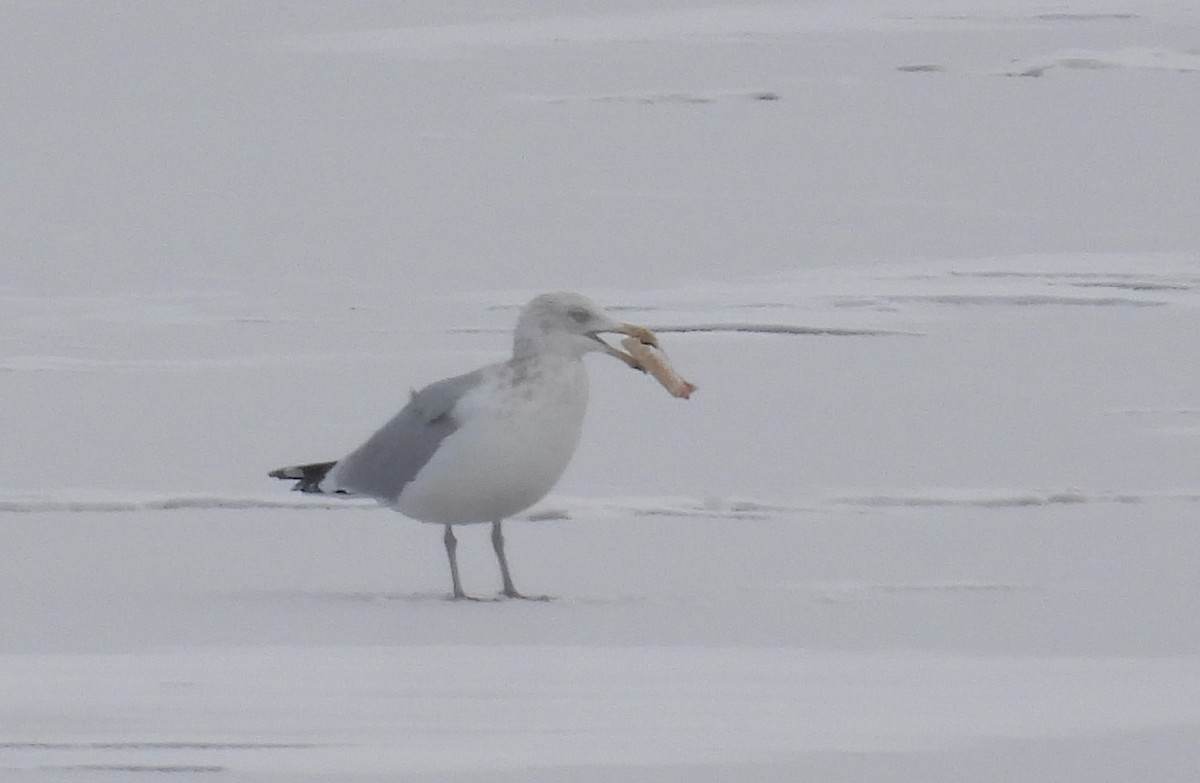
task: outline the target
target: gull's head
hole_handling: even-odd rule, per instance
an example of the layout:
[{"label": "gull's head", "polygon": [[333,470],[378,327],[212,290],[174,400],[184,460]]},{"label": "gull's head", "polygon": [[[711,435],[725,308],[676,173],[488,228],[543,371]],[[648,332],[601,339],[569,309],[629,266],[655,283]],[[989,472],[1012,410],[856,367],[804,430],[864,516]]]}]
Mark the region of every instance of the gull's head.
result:
[{"label": "gull's head", "polygon": [[520,312],[514,338],[514,355],[550,352],[576,357],[592,351],[604,352],[634,367],[638,367],[636,361],[627,353],[606,343],[600,335],[607,333],[623,334],[634,338],[645,344],[657,346],[657,338],[648,328],[615,320],[593,301],[579,294],[563,292],[539,295],[525,305]]}]

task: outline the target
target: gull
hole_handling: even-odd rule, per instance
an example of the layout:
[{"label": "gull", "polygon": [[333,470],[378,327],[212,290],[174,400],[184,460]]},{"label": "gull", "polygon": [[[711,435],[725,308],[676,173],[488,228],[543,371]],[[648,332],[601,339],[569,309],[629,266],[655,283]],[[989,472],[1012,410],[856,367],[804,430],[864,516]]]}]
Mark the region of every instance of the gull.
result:
[{"label": "gull", "polygon": [[437,381],[414,393],[405,407],[355,450],[338,460],[282,467],[268,474],[273,478],[295,480],[294,490],[368,497],[417,521],[443,525],[454,599],[466,599],[459,573],[454,525],[490,523],[492,544],[499,564],[504,597],[527,598],[516,590],[505,553],[502,522],[541,500],[561,478],[578,444],[588,398],[588,378],[582,358],[590,352],[603,352],[640,371],[643,367],[630,355],[604,342],[601,333],[620,333],[657,348],[657,337],[645,327],[618,321],[585,296],[564,292],[538,295],[521,309],[514,332],[511,358],[464,374]]}]

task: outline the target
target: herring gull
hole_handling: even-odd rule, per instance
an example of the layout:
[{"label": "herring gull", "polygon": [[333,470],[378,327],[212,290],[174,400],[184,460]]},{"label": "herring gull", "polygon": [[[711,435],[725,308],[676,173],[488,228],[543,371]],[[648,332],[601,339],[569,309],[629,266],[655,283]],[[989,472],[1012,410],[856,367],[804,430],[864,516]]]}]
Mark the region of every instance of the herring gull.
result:
[{"label": "herring gull", "polygon": [[615,320],[589,299],[571,292],[538,295],[521,309],[514,332],[512,356],[508,360],[436,382],[413,393],[407,405],[363,444],[340,460],[284,467],[270,473],[270,477],[296,480],[295,490],[369,497],[418,521],[443,525],[454,599],[467,599],[460,580],[453,527],[460,524],[491,523],[491,538],[501,573],[504,597],[523,598],[514,586],[504,549],[502,521],[541,501],[563,474],[578,444],[588,397],[588,381],[582,357],[593,350],[606,353],[637,369],[642,369],[631,356],[601,340],[600,333],[619,333],[656,347],[657,339],[647,328]]}]

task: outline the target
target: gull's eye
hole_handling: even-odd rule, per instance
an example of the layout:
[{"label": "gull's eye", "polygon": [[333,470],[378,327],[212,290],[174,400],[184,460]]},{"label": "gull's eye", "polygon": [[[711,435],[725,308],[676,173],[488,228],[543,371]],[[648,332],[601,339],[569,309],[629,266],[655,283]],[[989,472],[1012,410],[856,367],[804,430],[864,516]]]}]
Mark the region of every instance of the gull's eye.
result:
[{"label": "gull's eye", "polygon": [[581,325],[586,323],[590,320],[591,316],[590,312],[586,308],[580,307],[573,307],[568,310],[568,315],[572,320]]}]

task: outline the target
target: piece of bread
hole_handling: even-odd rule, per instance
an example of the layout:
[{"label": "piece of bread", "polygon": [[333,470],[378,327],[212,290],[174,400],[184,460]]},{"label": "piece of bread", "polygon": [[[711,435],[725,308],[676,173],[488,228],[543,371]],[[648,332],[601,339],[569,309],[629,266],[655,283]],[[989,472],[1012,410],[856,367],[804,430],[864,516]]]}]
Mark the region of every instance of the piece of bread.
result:
[{"label": "piece of bread", "polygon": [[636,361],[639,367],[653,376],[674,397],[686,399],[697,389],[695,385],[681,377],[671,366],[665,355],[659,349],[645,344],[634,338],[630,337],[624,339],[621,344]]}]

